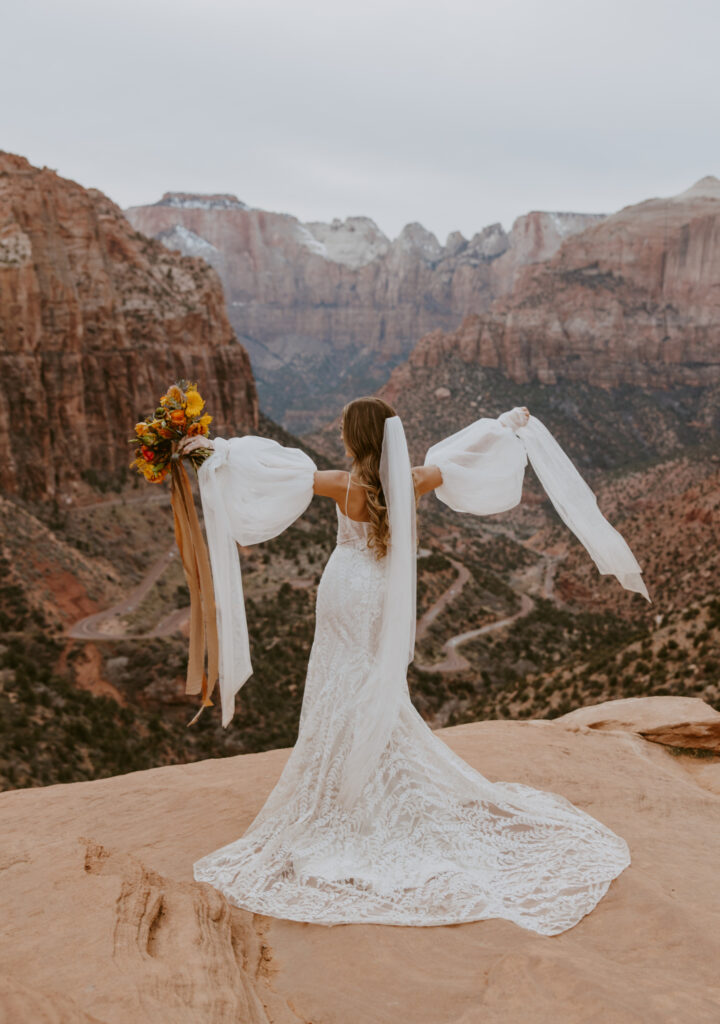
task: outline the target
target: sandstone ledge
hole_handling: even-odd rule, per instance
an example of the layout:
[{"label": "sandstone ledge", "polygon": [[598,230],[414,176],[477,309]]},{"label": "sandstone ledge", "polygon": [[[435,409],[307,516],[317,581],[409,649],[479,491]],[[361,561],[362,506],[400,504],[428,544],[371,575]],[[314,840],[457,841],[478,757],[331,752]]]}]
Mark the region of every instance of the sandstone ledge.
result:
[{"label": "sandstone ledge", "polygon": [[[654,697],[607,702],[549,721],[489,721],[441,730],[440,735],[460,755],[491,779],[512,780],[559,792],[627,838],[633,861],[593,912],[561,936],[541,937],[500,920],[425,929],[349,925],[330,928],[264,918],[231,907],[211,886],[192,881],[192,861],[241,834],[257,812],[285,763],[287,750],[159,768],[96,781],[0,794],[3,944],[0,953],[0,1024],[192,1024],[388,1024],[406,1020],[418,1024],[501,1024],[586,1021],[637,1024],[684,1020],[702,1024],[720,1019],[720,901],[713,854],[720,810],[720,742],[711,743],[720,715],[696,699]],[[705,758],[673,754],[667,748],[705,747]]]}]

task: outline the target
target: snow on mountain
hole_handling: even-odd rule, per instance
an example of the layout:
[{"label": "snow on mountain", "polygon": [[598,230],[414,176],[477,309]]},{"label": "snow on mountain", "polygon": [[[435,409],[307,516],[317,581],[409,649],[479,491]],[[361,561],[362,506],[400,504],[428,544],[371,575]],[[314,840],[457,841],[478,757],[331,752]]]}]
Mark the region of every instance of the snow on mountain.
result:
[{"label": "snow on mountain", "polygon": [[200,194],[177,192],[166,192],[161,199],[154,206],[167,206],[184,209],[233,209],[246,210],[251,208],[242,202],[235,196],[231,194]]},{"label": "snow on mountain", "polygon": [[390,241],[371,218],[362,216],[347,217],[344,221],[336,217],[330,224],[323,222],[310,222],[298,225],[298,234],[303,244],[312,251],[331,261],[355,268],[366,265],[387,252],[390,246]]}]

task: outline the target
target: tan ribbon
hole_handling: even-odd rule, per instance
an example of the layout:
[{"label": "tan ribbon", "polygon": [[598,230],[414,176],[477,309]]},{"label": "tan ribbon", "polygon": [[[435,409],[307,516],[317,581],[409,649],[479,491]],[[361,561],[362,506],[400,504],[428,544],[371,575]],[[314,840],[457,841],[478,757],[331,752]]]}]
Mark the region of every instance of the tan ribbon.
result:
[{"label": "tan ribbon", "polygon": [[[218,639],[213,584],[208,552],[199,521],[188,476],[181,459],[173,459],[171,465],[171,499],[174,516],[175,535],[190,594],[190,629],[188,662],[185,693],[190,694],[202,693],[202,704],[188,726],[195,723],[205,707],[213,706],[210,696],[218,679]],[[207,674],[204,668],[207,649]]]}]

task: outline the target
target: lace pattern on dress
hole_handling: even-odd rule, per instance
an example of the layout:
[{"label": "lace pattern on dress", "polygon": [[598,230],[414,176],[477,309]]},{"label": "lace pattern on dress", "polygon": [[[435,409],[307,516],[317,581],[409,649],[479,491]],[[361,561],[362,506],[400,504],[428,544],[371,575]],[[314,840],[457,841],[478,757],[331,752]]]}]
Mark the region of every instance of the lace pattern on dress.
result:
[{"label": "lace pattern on dress", "polygon": [[501,917],[541,934],[555,935],[573,926],[597,904],[615,877],[630,863],[628,846],[620,836],[560,795],[512,782],[491,782],[456,755],[423,721],[408,697],[380,761],[351,810],[342,806],[339,796],[342,767],[355,728],[347,697],[362,682],[380,633],[385,559],[377,560],[367,545],[368,524],[352,520],[338,508],[337,542],[321,577],[316,598],[316,630],[309,660],[297,742],[273,791],[245,834],[194,863],[194,879],[211,883],[234,905],[260,914],[328,925],[353,922],[429,926]]}]

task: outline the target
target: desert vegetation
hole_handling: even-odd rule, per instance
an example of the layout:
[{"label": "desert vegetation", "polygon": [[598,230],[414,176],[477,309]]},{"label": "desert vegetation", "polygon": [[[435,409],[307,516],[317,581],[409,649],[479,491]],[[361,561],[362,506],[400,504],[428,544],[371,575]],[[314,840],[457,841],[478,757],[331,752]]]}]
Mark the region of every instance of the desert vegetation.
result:
[{"label": "desert vegetation", "polygon": [[[188,595],[177,557],[169,562],[135,607],[105,621],[103,635],[92,640],[73,640],[66,631],[76,619],[113,606],[139,585],[153,559],[173,549],[174,538],[167,490],[128,483],[118,491],[99,484],[87,491],[84,502],[70,507],[2,499],[0,578],[0,786],[6,789],[109,776],[149,767],[293,745],[297,732],[306,668],[313,636],[316,587],[335,542],[336,514],[330,502],[316,500],[292,527],[268,543],[240,550],[254,672],[237,697],[236,715],[229,729],[221,728],[217,707],[206,709],[192,728],[186,727],[199,702],[183,693],[188,645],[182,632],[146,637],[168,615],[187,606]],[[434,726],[491,718],[551,718],[577,707],[617,697],[662,694],[698,696],[717,707],[720,703],[720,604],[716,593],[720,484],[712,453],[687,448],[679,455],[612,470],[590,469],[601,506],[631,543],[644,568],[654,604],[623,592],[615,580],[600,576],[584,550],[559,521],[529,473],[524,503],[507,513],[483,519],[455,514],[430,495],[419,507],[418,616],[422,616],[458,582],[459,566],[467,577],[420,638],[409,672],[410,693],[419,712]],[[433,671],[450,636],[515,615],[511,623],[459,646],[468,667],[455,671]],[[291,447],[302,443],[266,420],[260,431]],[[547,587],[548,551],[559,559],[552,588]],[[319,466],[328,464],[310,448]]]}]

